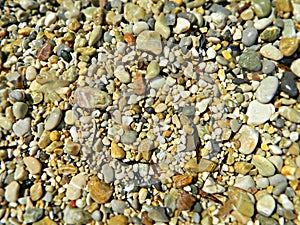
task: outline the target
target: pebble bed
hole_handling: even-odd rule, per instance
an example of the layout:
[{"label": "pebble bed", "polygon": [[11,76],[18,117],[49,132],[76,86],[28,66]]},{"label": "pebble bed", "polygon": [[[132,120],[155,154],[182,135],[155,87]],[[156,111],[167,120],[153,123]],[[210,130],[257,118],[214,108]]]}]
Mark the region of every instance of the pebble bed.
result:
[{"label": "pebble bed", "polygon": [[249,1],[201,0],[79,0],[26,0],[0,1],[0,219],[0,224],[16,225],[21,224],[45,225],[72,224],[104,224],[115,225],[138,224],[225,224],[300,225],[300,96],[300,0],[253,0]]}]

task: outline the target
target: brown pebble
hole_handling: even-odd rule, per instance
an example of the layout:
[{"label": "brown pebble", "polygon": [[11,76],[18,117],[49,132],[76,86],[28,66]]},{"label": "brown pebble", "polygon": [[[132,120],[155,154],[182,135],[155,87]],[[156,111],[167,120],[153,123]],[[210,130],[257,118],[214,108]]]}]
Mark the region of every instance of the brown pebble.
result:
[{"label": "brown pebble", "polygon": [[40,182],[34,184],[33,185],[30,189],[30,196],[32,201],[36,201],[40,199],[43,195],[42,183]]},{"label": "brown pebble", "polygon": [[37,56],[39,60],[43,61],[47,61],[51,54],[53,49],[53,46],[48,40],[41,48],[38,53]]},{"label": "brown pebble", "polygon": [[144,211],[143,213],[142,211],[141,219],[141,223],[145,225],[152,225],[153,223],[152,219],[149,218],[148,213],[149,212]]},{"label": "brown pebble", "polygon": [[134,86],[134,90],[135,94],[139,95],[143,95],[146,91],[146,88],[145,81],[142,75],[141,74],[137,74],[133,79]]},{"label": "brown pebble", "polygon": [[279,49],[285,57],[286,56],[290,56],[294,54],[298,48],[299,44],[299,43],[297,38],[283,38],[280,40]]},{"label": "brown pebble", "polygon": [[176,205],[178,210],[182,211],[186,210],[190,210],[194,204],[196,200],[196,198],[184,191],[180,190],[178,193],[178,197],[176,201]]},{"label": "brown pebble", "polygon": [[118,216],[114,216],[111,218],[110,219],[108,223],[108,225],[127,225],[128,223],[128,218],[126,216],[122,215],[116,215]]},{"label": "brown pebble", "polygon": [[28,171],[33,175],[39,174],[40,173],[42,168],[42,164],[39,161],[39,160],[33,157],[25,157],[23,160],[26,166]]},{"label": "brown pebble", "polygon": [[116,159],[123,159],[125,156],[125,151],[120,147],[119,147],[117,143],[113,142],[111,144],[111,156]]},{"label": "brown pebble", "polygon": [[109,200],[113,193],[113,187],[103,181],[99,180],[96,176],[95,178],[92,178],[88,183],[88,189],[90,193],[92,199],[96,202],[100,204],[104,204],[105,203]]},{"label": "brown pebble", "polygon": [[190,184],[191,182],[192,184],[192,179],[194,178],[190,175],[186,174],[181,174],[183,175],[179,175],[173,176],[173,180],[176,188],[182,188]]},{"label": "brown pebble", "polygon": [[135,39],[133,35],[128,33],[125,33],[124,36],[125,41],[130,45],[134,44],[135,43]]}]

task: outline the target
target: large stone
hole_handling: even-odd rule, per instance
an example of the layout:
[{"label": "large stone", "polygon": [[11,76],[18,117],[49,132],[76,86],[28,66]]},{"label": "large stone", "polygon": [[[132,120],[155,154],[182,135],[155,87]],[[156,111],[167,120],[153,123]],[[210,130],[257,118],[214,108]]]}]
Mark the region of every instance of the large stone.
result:
[{"label": "large stone", "polygon": [[259,102],[256,100],[255,100],[251,102],[250,103],[248,107],[246,115],[248,116],[248,118],[247,123],[249,124],[258,125],[263,124],[270,119],[271,115],[275,112],[275,108],[273,104],[263,104]]},{"label": "large stone", "polygon": [[229,199],[239,212],[245,216],[250,217],[252,217],[254,213],[254,204],[251,200],[246,191],[239,189],[240,188],[229,187],[228,190],[228,195]]},{"label": "large stone", "polygon": [[161,38],[159,33],[155,31],[148,31],[144,30],[146,31],[141,32],[136,39],[137,49],[150,52],[156,55],[160,55],[162,51],[162,45]]},{"label": "large stone", "polygon": [[248,51],[243,52],[241,56],[240,57],[238,62],[241,67],[251,71],[258,71],[260,70],[262,66],[261,61],[259,56],[255,51],[251,50],[246,50]]},{"label": "large stone", "polygon": [[259,135],[257,131],[253,128],[247,125],[243,125],[240,129],[238,133],[235,135],[234,139],[239,140],[240,144],[239,152],[240,152],[244,154],[251,154],[255,149],[258,142]]},{"label": "large stone", "polygon": [[269,76],[267,77],[261,81],[260,85],[256,91],[256,97],[259,102],[264,103],[269,103],[273,98],[278,88],[278,81],[277,77],[273,76]]},{"label": "large stone", "polygon": [[254,155],[252,159],[252,163],[257,169],[260,175],[265,176],[271,176],[275,174],[276,170],[273,164],[267,159],[262,156],[258,155]]}]

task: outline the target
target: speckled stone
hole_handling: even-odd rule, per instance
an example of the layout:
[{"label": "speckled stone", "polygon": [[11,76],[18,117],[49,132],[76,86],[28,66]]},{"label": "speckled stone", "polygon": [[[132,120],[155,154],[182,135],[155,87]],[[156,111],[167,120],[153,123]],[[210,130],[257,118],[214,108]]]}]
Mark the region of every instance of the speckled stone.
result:
[{"label": "speckled stone", "polygon": [[287,56],[291,56],[297,51],[299,44],[299,42],[297,38],[296,37],[294,38],[281,38],[280,40],[279,49],[282,53],[283,55],[289,57]]},{"label": "speckled stone", "polygon": [[265,41],[268,42],[272,42],[278,39],[280,35],[281,30],[277,27],[275,26],[271,26],[273,27],[268,27],[260,34],[260,38]]},{"label": "speckled stone", "polygon": [[248,50],[248,51],[243,52],[241,56],[240,57],[238,62],[241,67],[247,69],[251,71],[258,71],[260,70],[262,65],[261,66],[261,61],[259,56],[256,52],[252,50]]},{"label": "speckled stone", "polygon": [[254,204],[251,200],[246,191],[239,189],[240,188],[229,187],[228,190],[228,196],[232,203],[240,213],[248,217],[249,217],[253,216],[254,212]]},{"label": "speckled stone", "polygon": [[271,1],[269,0],[252,0],[252,3],[255,14],[260,18],[262,17],[266,17],[270,14],[271,10]]}]

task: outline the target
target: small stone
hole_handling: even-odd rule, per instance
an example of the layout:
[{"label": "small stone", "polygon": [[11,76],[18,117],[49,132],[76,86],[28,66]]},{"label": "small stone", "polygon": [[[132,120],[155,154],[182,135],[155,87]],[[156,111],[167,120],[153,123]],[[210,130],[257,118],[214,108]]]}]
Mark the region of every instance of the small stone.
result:
[{"label": "small stone", "polygon": [[254,11],[257,16],[257,17],[261,18],[262,17],[267,17],[271,12],[271,1],[269,0],[252,0],[252,3]]},{"label": "small stone", "polygon": [[26,75],[25,75],[27,80],[31,81],[35,79],[37,74],[37,72],[35,68],[36,67],[31,66],[28,66],[26,70]]},{"label": "small stone", "polygon": [[192,183],[192,181],[193,177],[191,175],[185,174],[181,174],[183,175],[177,175],[172,178],[176,188],[182,188]]},{"label": "small stone", "polygon": [[13,131],[16,135],[16,136],[21,137],[30,132],[31,126],[31,119],[27,117],[26,118],[18,120],[18,121],[14,123],[12,127]]},{"label": "small stone", "polygon": [[120,200],[115,200],[115,199],[111,201],[111,205],[114,212],[118,213],[123,214],[126,207],[126,203],[125,202]]},{"label": "small stone", "polygon": [[99,90],[95,88],[85,87],[80,87],[76,89],[74,96],[74,100],[76,104],[80,107],[90,109],[97,108],[102,109],[106,109],[106,107],[110,105],[112,100],[111,99],[110,95],[108,95],[108,93],[104,91],[99,91]]},{"label": "small stone", "polygon": [[24,157],[23,159],[25,166],[26,164],[26,169],[31,173],[29,174],[36,175],[40,173],[42,169],[42,165],[39,160],[33,157],[29,156],[30,157]]},{"label": "small stone", "polygon": [[27,209],[26,210],[24,214],[24,222],[27,223],[32,223],[37,221],[42,218],[44,213],[42,208],[31,207]]},{"label": "small stone", "polygon": [[38,52],[37,55],[38,59],[42,61],[47,61],[51,54],[52,54],[53,46],[48,40],[46,43],[45,41],[45,43]]},{"label": "small stone", "polygon": [[156,113],[160,113],[165,111],[166,109],[167,111],[167,107],[168,108],[166,104],[162,103],[159,103],[154,109]]},{"label": "small stone", "polygon": [[296,76],[292,73],[288,71],[285,71],[281,81],[280,90],[287,94],[288,95],[293,98],[297,98],[299,93],[296,82],[295,81]]},{"label": "small stone", "polygon": [[177,18],[176,26],[173,29],[174,33],[179,34],[183,33],[188,30],[189,30],[191,24],[190,23],[187,19],[179,17],[180,18]]},{"label": "small stone", "polygon": [[30,189],[30,197],[32,201],[36,201],[40,199],[43,195],[42,183],[40,182],[33,184],[31,188]]},{"label": "small stone", "polygon": [[37,1],[31,0],[20,0],[19,3],[22,8],[26,10],[31,9],[29,10],[34,9],[35,9],[39,7],[39,3],[35,2]]},{"label": "small stone", "polygon": [[273,27],[268,27],[260,34],[260,38],[265,41],[268,42],[272,42],[278,39],[280,35],[281,30],[277,27],[275,26],[271,26]]},{"label": "small stone", "polygon": [[275,70],[276,66],[274,62],[270,60],[265,59],[264,61],[263,59],[262,68],[262,72],[266,74],[272,74]]},{"label": "small stone", "polygon": [[116,159],[123,159],[125,156],[125,152],[120,146],[119,147],[117,143],[113,142],[111,142],[111,156]]},{"label": "small stone", "polygon": [[90,193],[92,199],[96,202],[100,204],[103,204],[107,202],[111,197],[113,193],[113,187],[106,183],[97,179],[96,177],[88,182],[88,189]]},{"label": "small stone", "polygon": [[86,175],[84,173],[80,173],[72,177],[72,178],[67,188],[66,193],[66,197],[71,200],[75,200],[80,198],[81,197],[82,189],[86,187],[87,179],[88,179]]},{"label": "small stone", "polygon": [[74,125],[75,123],[78,119],[77,115],[76,115],[74,110],[67,110],[65,114],[64,121],[67,125]]},{"label": "small stone", "polygon": [[146,86],[144,78],[142,74],[138,74],[133,78],[134,88],[133,86],[135,94],[140,95],[141,95],[145,94],[146,90]]},{"label": "small stone", "polygon": [[159,75],[160,71],[160,67],[157,61],[156,60],[152,60],[154,61],[151,61],[147,67],[147,70],[145,78],[149,80],[150,79],[154,78]]},{"label": "small stone", "polygon": [[278,199],[278,202],[282,204],[280,205],[282,205],[284,209],[289,210],[294,210],[294,206],[292,202],[291,202],[287,196],[288,195],[282,194],[281,194]]},{"label": "small stone", "polygon": [[196,201],[196,198],[190,194],[182,190],[181,189],[178,193],[178,195],[176,201],[176,206],[179,211],[191,210],[192,207]]},{"label": "small stone", "polygon": [[110,166],[108,165],[110,164],[106,164],[102,166],[102,172],[104,179],[105,183],[111,183],[113,182],[115,177],[114,174],[114,169]]},{"label": "small stone", "polygon": [[276,202],[274,198],[270,195],[268,194],[266,194],[264,195],[258,199],[256,207],[258,212],[259,213],[264,216],[268,216],[267,217],[271,216],[276,206]]},{"label": "small stone", "polygon": [[252,199],[248,196],[247,192],[238,188],[233,187],[229,187],[228,190],[228,196],[232,203],[240,213],[248,217],[252,217],[254,213],[254,203],[250,200]]},{"label": "small stone", "polygon": [[252,9],[250,8],[249,8],[245,10],[240,14],[242,15],[240,15],[242,19],[248,21],[246,20],[250,20],[253,19],[254,15],[254,13]]},{"label": "small stone", "polygon": [[269,103],[273,98],[278,88],[278,80],[276,77],[270,76],[268,77],[266,77],[260,84],[260,85],[256,91],[256,99],[261,103]]},{"label": "small stone", "polygon": [[248,51],[243,52],[241,56],[240,57],[238,62],[241,67],[247,69],[251,71],[259,71],[261,68],[261,61],[259,56],[255,51],[251,50],[246,50]]},{"label": "small stone", "polygon": [[249,175],[245,176],[237,176],[235,182],[234,187],[236,187],[246,191],[251,190],[255,187],[255,183],[251,176]]},{"label": "small stone", "polygon": [[254,22],[254,27],[258,30],[262,30],[269,26],[273,22],[271,18],[262,18],[264,19],[260,19]]},{"label": "small stone", "polygon": [[46,121],[45,124],[45,130],[51,130],[57,127],[61,120],[62,116],[62,112],[60,108],[56,108],[54,109],[53,109]]},{"label": "small stone", "polygon": [[125,131],[123,135],[121,137],[121,142],[125,144],[131,144],[135,142],[137,138],[137,132],[135,131],[131,131],[132,130],[128,131]]},{"label": "small stone", "polygon": [[296,75],[299,77],[300,77],[300,59],[297,59],[293,61],[291,65],[291,71]]},{"label": "small stone", "polygon": [[236,162],[234,165],[234,170],[238,173],[244,175],[245,175],[252,169],[253,165],[251,163],[245,162]]},{"label": "small stone", "polygon": [[256,100],[252,101],[251,101],[248,107],[246,115],[248,116],[247,124],[249,124],[258,125],[263,124],[270,119],[271,115],[275,112],[275,108],[273,104],[263,104],[259,102]]},{"label": "small stone", "polygon": [[81,225],[88,224],[92,219],[90,214],[86,211],[80,208],[72,208],[68,206],[67,206],[64,211],[63,213],[64,217],[63,216],[64,223],[69,224],[77,224]]},{"label": "small stone", "polygon": [[293,7],[291,1],[292,0],[277,0],[276,3],[276,10],[279,12],[291,12],[293,11]]},{"label": "small stone", "polygon": [[140,22],[135,22],[132,28],[133,33],[137,36],[143,31],[148,30],[149,30],[149,26],[146,22],[142,21],[138,21]]},{"label": "small stone", "polygon": [[24,119],[24,118],[26,115],[28,111],[28,105],[26,103],[22,102],[17,102],[13,104],[13,109],[12,107],[13,113],[16,119]]},{"label": "small stone", "polygon": [[146,14],[143,8],[139,7],[139,6],[132,3],[126,3],[124,7],[124,18],[129,22],[135,22],[139,20],[144,20],[146,15]]},{"label": "small stone", "polygon": [[27,99],[24,98],[26,97],[24,92],[20,89],[14,89],[16,90],[12,90],[11,93],[10,91],[8,97],[12,100],[16,102],[23,102]]},{"label": "small stone", "polygon": [[122,215],[116,215],[118,216],[114,216],[109,219],[108,224],[109,225],[127,225],[128,223],[128,218],[126,216]]},{"label": "small stone", "polygon": [[90,35],[88,45],[91,46],[95,45],[100,39],[102,35],[102,27],[100,26],[94,26],[92,31]]},{"label": "small stone", "polygon": [[158,207],[151,207],[149,211],[148,210],[148,215],[150,219],[154,220],[156,222],[165,223],[169,222],[169,218],[167,216],[165,212],[165,208],[164,207],[160,207],[156,206]]},{"label": "small stone", "polygon": [[45,217],[41,220],[33,223],[32,225],[57,225],[57,223],[53,221],[48,217]]},{"label": "small stone", "polygon": [[276,170],[273,164],[267,159],[262,156],[258,155],[254,155],[252,159],[252,163],[257,169],[260,175],[265,176],[271,176],[275,174]]},{"label": "small stone", "polygon": [[50,12],[46,15],[45,19],[45,23],[44,21],[45,26],[49,27],[51,25],[55,23],[57,19],[57,17],[56,13],[52,12]]},{"label": "small stone", "polygon": [[294,38],[296,35],[296,28],[295,30],[294,20],[290,19],[285,19],[283,20],[284,24],[284,28],[282,32],[282,38]]},{"label": "small stone", "polygon": [[74,156],[78,155],[79,151],[80,151],[81,145],[78,143],[72,141],[71,142],[68,138],[65,143],[65,145],[63,149],[65,153],[69,154],[70,155]]},{"label": "small stone", "polygon": [[240,152],[244,154],[251,154],[255,149],[258,142],[259,135],[257,131],[253,128],[247,125],[243,125],[240,129],[238,133],[235,135],[234,139],[239,140],[240,144],[239,152]]},{"label": "small stone", "polygon": [[11,182],[5,187],[5,191],[4,196],[6,200],[6,201],[11,202],[16,202],[18,198],[19,194],[20,186],[18,182],[17,181],[13,181]]},{"label": "small stone", "polygon": [[28,178],[28,174],[24,167],[25,166],[17,166],[15,170],[14,177],[15,180],[18,181],[23,181],[27,179]]},{"label": "small stone", "polygon": [[299,42],[297,38],[295,37],[293,38],[281,38],[280,41],[279,45],[279,49],[282,53],[283,55],[288,57],[293,55],[297,50],[299,45]]},{"label": "small stone", "polygon": [[168,14],[165,16],[166,20],[166,25],[169,26],[174,26],[176,23],[176,15],[174,14]]},{"label": "small stone", "polygon": [[156,55],[160,55],[162,51],[162,45],[161,38],[159,33],[155,31],[150,31],[146,30],[142,32],[141,32],[136,39],[137,49],[154,53]]},{"label": "small stone", "polygon": [[286,106],[281,106],[278,111],[280,115],[292,122],[296,123],[300,123],[300,111]]},{"label": "small stone", "polygon": [[168,39],[171,33],[170,26],[169,28],[166,24],[166,19],[164,14],[162,13],[156,18],[155,27],[155,31],[159,33],[160,34],[162,38],[167,39]]},{"label": "small stone", "polygon": [[260,53],[265,57],[276,61],[282,59],[283,57],[283,55],[280,50],[275,47],[271,44],[267,44],[265,45],[260,49]]},{"label": "small stone", "polygon": [[250,46],[254,45],[257,40],[258,34],[258,33],[257,29],[253,27],[250,27],[243,30],[242,37],[242,43],[246,46]]}]

